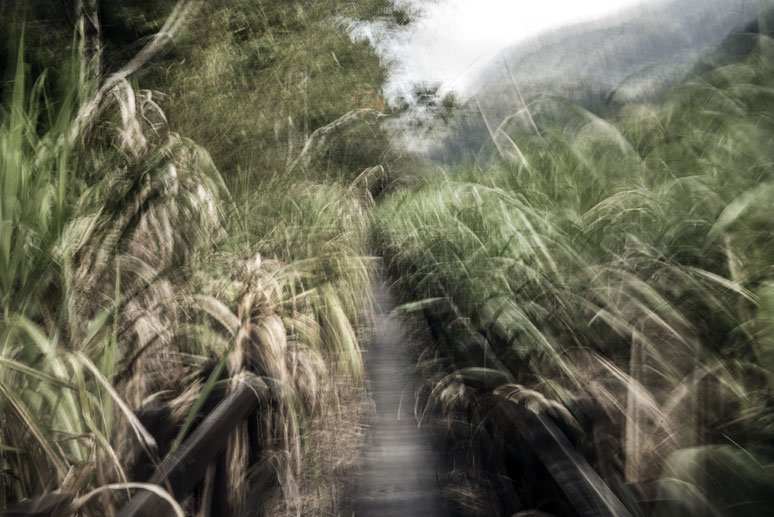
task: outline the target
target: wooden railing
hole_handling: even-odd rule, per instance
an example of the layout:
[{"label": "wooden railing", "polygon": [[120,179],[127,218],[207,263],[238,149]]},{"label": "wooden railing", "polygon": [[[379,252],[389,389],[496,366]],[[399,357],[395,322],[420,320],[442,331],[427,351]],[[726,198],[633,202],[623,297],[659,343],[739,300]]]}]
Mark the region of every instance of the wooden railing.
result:
[{"label": "wooden railing", "polygon": [[[515,431],[514,439],[528,447],[537,457],[577,515],[581,517],[631,517],[631,513],[571,443],[555,422],[545,415],[526,412],[513,403],[504,403],[502,409]],[[194,489],[212,463],[225,447],[229,435],[243,421],[255,412],[261,399],[268,400],[268,389],[264,383],[243,381],[209,413],[177,450],[168,455],[158,466],[147,482],[162,487],[178,501],[183,501]],[[68,515],[71,497],[65,494],[48,494],[31,501],[25,501],[1,513],[5,517],[48,517]],[[165,499],[153,492],[139,490],[118,513],[118,517],[136,517],[173,515],[173,509]],[[263,487],[255,486],[250,489],[252,496],[258,496]]]},{"label": "wooden railing", "polygon": [[532,412],[523,408],[519,409],[514,402],[503,402],[503,410],[521,439],[536,455],[579,517],[631,517],[631,513],[580,453],[572,445],[566,436],[552,419],[545,415]]},{"label": "wooden railing", "polygon": [[[246,380],[241,382],[201,421],[188,438],[159,464],[147,483],[160,486],[178,501],[184,500],[204,476],[207,468],[225,448],[229,435],[237,426],[257,410],[260,400],[268,400],[268,389],[264,383]],[[64,517],[73,514],[73,496],[69,494],[53,493],[24,501],[2,512],[2,517]],[[151,491],[139,490],[123,507],[117,515],[121,517],[138,517],[175,515],[168,501]]]},{"label": "wooden railing", "polygon": [[[165,488],[176,500],[181,500],[192,491],[197,482],[202,479],[209,464],[224,448],[230,434],[241,422],[255,411],[261,399],[266,399],[267,391],[265,386],[258,383],[242,382],[201,422],[190,436],[181,444],[179,448],[165,458],[147,482]],[[117,517],[136,517],[173,515],[172,509],[167,501],[155,493],[148,491],[138,491],[118,513]]]}]

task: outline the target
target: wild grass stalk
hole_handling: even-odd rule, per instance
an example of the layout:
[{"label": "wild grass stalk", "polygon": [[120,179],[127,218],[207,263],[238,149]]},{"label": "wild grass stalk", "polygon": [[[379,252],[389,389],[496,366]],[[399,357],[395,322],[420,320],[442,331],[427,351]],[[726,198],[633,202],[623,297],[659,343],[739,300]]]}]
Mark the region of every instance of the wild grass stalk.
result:
[{"label": "wild grass stalk", "polygon": [[[524,159],[512,160],[503,155],[487,167],[461,166],[412,188],[395,191],[376,211],[375,226],[379,243],[408,299],[427,314],[446,322],[445,376],[431,397],[460,441],[498,444],[493,436],[508,436],[503,423],[493,423],[489,401],[507,392],[535,411],[548,411],[552,405],[544,397],[561,401],[571,412],[556,415],[567,427],[580,420],[593,444],[587,451],[612,485],[659,480],[678,492],[691,485],[680,498],[703,493],[690,508],[700,514],[705,503],[724,512],[743,501],[752,511],[765,512],[772,502],[757,491],[774,452],[763,444],[771,428],[772,374],[766,349],[767,294],[774,261],[768,207],[772,177],[770,106],[774,97],[774,80],[766,36],[747,60],[715,69],[705,76],[689,77],[660,105],[626,106],[615,120],[604,120],[554,97],[530,102],[529,119],[541,129],[537,135],[519,130],[519,113],[491,134],[493,155],[513,143]],[[732,487],[721,489],[708,480],[721,476],[717,459],[727,453],[740,465]],[[659,512],[681,512],[667,504]],[[558,112],[564,125],[551,123]],[[513,382],[530,389],[511,389]]]},{"label": "wild grass stalk", "polygon": [[[267,506],[281,500],[284,511],[310,504],[298,494],[312,492],[314,479],[300,468],[315,456],[328,474],[339,462],[310,432],[318,433],[324,419],[335,415],[343,386],[358,386],[362,365],[355,329],[367,309],[368,268],[362,208],[350,188],[290,180],[281,196],[269,185],[234,199],[206,150],[171,130],[153,92],[139,90],[123,79],[107,92],[97,118],[76,135],[71,132],[79,110],[77,94],[55,103],[46,99],[44,78],[27,88],[21,47],[12,92],[0,124],[0,270],[0,420],[0,506],[53,489],[80,495],[86,514],[111,514],[126,497],[122,487],[135,488],[134,471],[143,461],[158,461],[196,421],[214,382],[246,375],[263,377],[277,399],[256,416],[257,426],[242,425],[229,440],[229,507],[236,512],[244,505],[246,474],[258,468],[276,470],[281,497],[267,500]],[[145,429],[142,414],[160,407],[167,420],[166,431]],[[203,380],[219,358],[224,367]],[[258,429],[259,436],[248,437],[248,429]]]}]

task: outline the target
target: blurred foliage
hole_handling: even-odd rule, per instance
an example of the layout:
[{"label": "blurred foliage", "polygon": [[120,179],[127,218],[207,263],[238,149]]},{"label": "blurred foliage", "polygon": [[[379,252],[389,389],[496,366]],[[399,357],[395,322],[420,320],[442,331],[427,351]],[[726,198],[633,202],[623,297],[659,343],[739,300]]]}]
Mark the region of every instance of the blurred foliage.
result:
[{"label": "blurred foliage", "polygon": [[[630,103],[660,102],[673,84],[695,70],[695,63],[707,55],[719,57],[713,50],[730,33],[737,33],[740,54],[748,53],[750,40],[742,35],[751,28],[746,26],[761,11],[774,5],[771,0],[671,0],[660,2],[644,2],[601,19],[564,27],[538,35],[534,40],[522,42],[503,50],[475,79],[475,94],[455,116],[454,130],[448,135],[441,134],[431,158],[442,163],[453,163],[477,154],[489,137],[482,115],[495,127],[515,113],[547,96],[561,96],[603,118],[614,117],[618,109]],[[560,111],[554,115],[558,124],[570,122]]]},{"label": "blurred foliage", "polygon": [[[380,93],[386,71],[367,42],[352,43],[347,31],[347,21],[381,18],[404,24],[409,19],[393,11],[390,1],[372,0],[357,2],[308,0],[278,3],[261,0],[214,1],[203,3],[185,32],[165,55],[140,72],[137,80],[147,89],[159,91],[167,96],[161,102],[173,129],[205,144],[229,184],[243,189],[270,176],[281,175],[303,147],[307,138],[317,129],[356,109],[387,110]],[[48,0],[3,3],[0,19],[0,33],[7,35],[0,61],[7,61],[24,24],[33,74],[48,70],[54,85],[60,85],[74,34],[72,7],[67,4],[53,10]],[[367,118],[341,129],[305,167],[309,179],[352,179],[367,167],[387,163],[392,159],[386,136],[380,125]],[[175,2],[167,1],[135,0],[101,5],[104,68],[106,73],[121,66],[158,30]]]},{"label": "blurred foliage", "polygon": [[[704,64],[666,95],[660,104],[627,104],[606,120],[565,99],[542,96],[498,127],[490,124],[479,160],[461,163],[395,192],[377,208],[375,227],[380,248],[410,305],[429,319],[439,346],[429,376],[432,404],[446,424],[451,441],[465,447],[464,469],[515,476],[529,509],[552,497],[550,487],[534,487],[534,475],[509,454],[509,420],[497,419],[492,400],[515,390],[518,404],[545,412],[554,408],[543,396],[560,401],[573,413],[557,417],[571,432],[579,422],[585,434],[578,442],[623,500],[634,501],[623,483],[658,482],[667,495],[659,513],[682,516],[686,507],[695,515],[735,515],[734,507],[762,516],[772,511],[771,457],[774,434],[774,372],[771,368],[770,317],[774,256],[772,229],[774,50],[770,36],[760,34],[744,55],[721,45],[710,68]],[[505,458],[500,465],[487,458]]]},{"label": "blurred foliage", "polygon": [[[352,414],[340,414],[340,404],[361,404],[360,323],[369,310],[366,209],[371,194],[351,181],[369,166],[379,171],[389,157],[389,145],[379,124],[384,67],[368,45],[350,41],[346,20],[381,17],[404,24],[387,1],[333,2],[320,0],[276,3],[254,0],[200,2],[195,14],[162,55],[108,93],[94,119],[84,126],[75,123],[90,90],[80,83],[72,4],[33,0],[0,3],[4,101],[0,114],[0,462],[0,507],[54,488],[80,496],[97,486],[130,480],[134,469],[167,454],[172,439],[198,417],[203,380],[218,362],[234,383],[245,377],[270,385],[273,398],[253,422],[238,429],[247,441],[231,440],[228,452],[232,466],[226,479],[229,510],[237,514],[245,503],[245,482],[251,472],[268,469],[277,474],[279,489],[262,499],[263,512],[335,512],[340,501],[336,489],[360,439]],[[164,22],[176,2],[135,0],[127,2],[101,2],[103,78],[118,69],[147,43]],[[78,501],[83,515],[112,515],[126,493]],[[168,421],[150,437],[133,415],[159,410]],[[185,511],[196,512],[190,499]],[[31,88],[28,77],[40,77]]]},{"label": "blurred foliage", "polygon": [[[584,78],[564,83],[582,102],[547,96],[509,102],[525,108],[496,122],[477,120],[455,145],[458,158],[474,147],[474,159],[441,174],[401,179],[411,187],[395,191],[369,217],[371,176],[380,183],[397,159],[380,119],[388,110],[381,95],[386,70],[370,46],[350,39],[349,21],[381,19],[401,27],[413,16],[385,0],[204,1],[166,53],[113,90],[88,134],[71,132],[79,104],[71,4],[20,0],[0,3],[4,102],[0,127],[0,417],[0,502],[5,504],[53,487],[78,493],[126,477],[140,439],[153,454],[164,455],[168,435],[152,444],[131,414],[146,404],[160,404],[170,416],[172,435],[194,418],[203,378],[217,359],[231,377],[261,377],[278,397],[258,419],[259,436],[229,445],[235,466],[227,482],[231,510],[240,510],[246,473],[262,469],[251,446],[263,445],[261,458],[280,476],[282,510],[305,514],[311,499],[320,511],[335,511],[336,494],[324,498],[317,480],[340,476],[339,451],[317,433],[341,421],[335,412],[342,393],[356,393],[362,367],[357,329],[369,306],[368,223],[412,310],[430,316],[440,352],[427,361],[430,398],[457,444],[466,444],[462,465],[487,470],[486,458],[508,460],[509,423],[497,420],[493,407],[503,397],[533,411],[549,410],[564,427],[590,438],[577,441],[608,482],[627,497],[626,484],[657,480],[668,500],[657,510],[666,516],[713,507],[726,514],[743,504],[754,514],[770,509],[773,378],[774,241],[772,237],[774,48],[768,35],[736,40],[657,102],[609,106],[610,91]],[[102,2],[103,76],[121,67],[162,25],[175,1]],[[417,106],[444,121],[461,106],[434,85],[419,85],[413,93]],[[519,465],[494,465],[515,480],[535,508],[553,496]],[[109,513],[114,500],[106,497],[91,509],[95,515]],[[649,53],[665,52],[664,42],[655,37]]]},{"label": "blurred foliage", "polygon": [[[380,94],[385,72],[373,51],[365,42],[353,43],[347,34],[345,19],[362,19],[390,13],[386,2],[329,2],[313,1],[275,2],[240,0],[236,2],[208,2],[191,27],[189,39],[179,45],[186,49],[184,62],[160,63],[155,71],[167,91],[174,92],[168,104],[172,124],[198,141],[207,142],[215,160],[228,179],[240,177],[239,188],[248,188],[247,183],[278,175],[295,159],[312,133],[354,109],[385,110]],[[364,119],[341,130],[306,167],[306,177],[317,179],[329,178],[352,179],[364,169],[385,162],[389,151],[386,137],[380,126]]]}]

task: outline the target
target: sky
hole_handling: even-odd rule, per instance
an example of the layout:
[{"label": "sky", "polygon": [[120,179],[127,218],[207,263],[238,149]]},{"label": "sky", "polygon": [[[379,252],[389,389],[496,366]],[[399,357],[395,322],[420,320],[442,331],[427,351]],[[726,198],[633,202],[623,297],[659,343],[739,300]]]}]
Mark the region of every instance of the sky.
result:
[{"label": "sky", "polygon": [[444,90],[453,89],[463,94],[471,79],[502,49],[551,29],[608,15],[643,2],[643,0],[398,0],[399,4],[422,8],[422,13],[403,33],[379,34],[379,27],[359,28],[365,32],[359,35],[373,40],[385,57],[397,65],[385,92],[391,96],[415,81],[440,81]]}]

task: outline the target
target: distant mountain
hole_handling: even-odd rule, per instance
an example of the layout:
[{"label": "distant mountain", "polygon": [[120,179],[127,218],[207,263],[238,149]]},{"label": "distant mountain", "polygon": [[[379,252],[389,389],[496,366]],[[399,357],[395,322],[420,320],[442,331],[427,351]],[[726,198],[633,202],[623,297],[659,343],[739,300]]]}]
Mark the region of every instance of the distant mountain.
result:
[{"label": "distant mountain", "polygon": [[729,33],[754,19],[764,9],[773,5],[773,0],[662,0],[628,10],[601,20],[560,29],[505,50],[498,55],[481,75],[475,95],[483,107],[495,115],[508,116],[517,105],[518,96],[514,94],[516,83],[526,99],[542,93],[560,95],[587,104],[614,102],[621,103],[644,98],[671,84],[687,72],[702,54],[718,45]]},{"label": "distant mountain", "polygon": [[630,102],[645,102],[657,96],[690,72],[697,73],[711,61],[726,52],[743,53],[750,40],[732,35],[736,33],[758,32],[759,26],[759,14],[774,7],[774,0],[661,0],[633,8],[600,20],[559,29],[502,51],[481,74],[454,128],[445,140],[444,149],[430,153],[437,159],[444,155],[446,159],[476,151],[489,137],[481,112],[493,128],[537,97],[551,95],[564,97],[599,115],[607,115],[621,105]]}]

